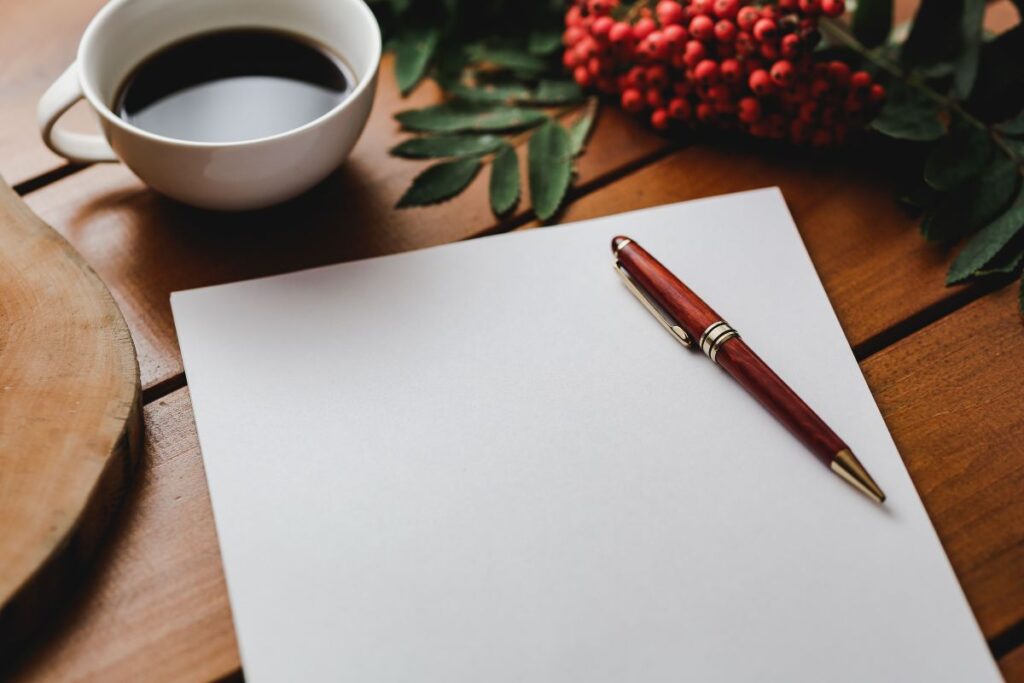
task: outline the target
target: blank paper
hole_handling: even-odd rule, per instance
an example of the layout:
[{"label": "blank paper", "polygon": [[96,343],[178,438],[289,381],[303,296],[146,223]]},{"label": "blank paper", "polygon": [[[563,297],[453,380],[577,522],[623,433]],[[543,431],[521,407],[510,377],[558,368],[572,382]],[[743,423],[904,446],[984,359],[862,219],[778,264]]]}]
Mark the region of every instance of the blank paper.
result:
[{"label": "blank paper", "polygon": [[[1000,676],[777,189],[764,189],[172,295],[172,302],[201,444],[246,678],[253,681],[318,680],[373,682],[986,681]],[[889,497],[879,507],[830,472],[717,366],[674,341],[630,294],[613,271],[610,241],[616,233],[631,236],[696,291],[844,438]]]}]

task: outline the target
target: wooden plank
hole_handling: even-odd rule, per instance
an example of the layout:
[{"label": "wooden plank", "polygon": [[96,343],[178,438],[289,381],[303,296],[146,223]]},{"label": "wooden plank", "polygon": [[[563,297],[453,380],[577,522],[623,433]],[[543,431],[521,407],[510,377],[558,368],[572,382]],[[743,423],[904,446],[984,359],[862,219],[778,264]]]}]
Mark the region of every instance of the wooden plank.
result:
[{"label": "wooden plank", "polygon": [[[1024,600],[1024,511],[1019,494],[1024,485],[1024,400],[1017,382],[1024,371],[1024,341],[1009,289],[978,301],[861,363],[987,638],[997,635],[1021,616]],[[205,484],[187,393],[185,388],[146,408],[147,449],[141,465],[139,491],[126,509],[100,564],[53,638],[40,642],[28,665],[15,680],[65,680],[73,671],[84,677],[123,678],[146,671],[148,681],[207,679],[227,673],[238,661]],[[979,338],[991,340],[988,353],[978,353]]]},{"label": "wooden plank", "polygon": [[[45,90],[74,60],[81,34],[96,11],[105,4],[105,0],[4,0],[0,25],[0,111],[0,172],[10,184],[14,185],[63,165],[65,161],[47,149],[38,135],[35,116],[36,104]],[[84,104],[78,104],[61,123],[74,129],[93,132],[98,130],[94,115]]]},{"label": "wooden plank", "polygon": [[[437,101],[441,96],[433,82],[422,85],[407,101],[399,98],[389,59],[385,60],[373,114],[350,160],[320,186],[296,201],[264,211],[244,214],[223,214],[192,209],[157,196],[121,165],[106,165],[89,168],[26,197],[36,212],[65,235],[108,284],[123,309],[139,351],[144,389],[182,372],[169,306],[169,292],[451,242],[493,230],[497,224],[489,209],[486,171],[475,180],[464,196],[433,207],[396,211],[393,206],[415,175],[430,163],[393,159],[386,151],[402,137],[391,115],[396,111]],[[666,148],[668,143],[610,108],[602,114],[578,170],[581,185],[612,174]],[[521,205],[518,218],[527,216]]]},{"label": "wooden plank", "polygon": [[1024,682],[1024,646],[1020,646],[999,660],[999,665],[1002,673],[1007,683],[1020,683]]},{"label": "wooden plank", "polygon": [[85,575],[76,597],[44,636],[34,642],[16,670],[10,672],[11,681],[211,681],[227,675],[240,666],[206,484],[187,388],[145,407],[145,449],[133,489],[93,570]]},{"label": "wooden plank", "polygon": [[1009,287],[981,299],[868,359],[861,365],[986,637],[997,636],[1024,619],[1024,475],[1024,394],[1019,383],[1024,374],[1024,326],[1015,304],[1016,287]]},{"label": "wooden plank", "polygon": [[854,346],[957,291],[944,287],[944,276],[950,256],[947,252],[923,241],[917,229],[918,220],[896,204],[890,185],[882,181],[876,160],[851,152],[825,157],[796,153],[786,156],[773,149],[768,152],[732,145],[713,148],[701,145],[684,149],[571,204],[561,220],[574,221],[673,202],[774,185],[780,187],[849,340]]}]

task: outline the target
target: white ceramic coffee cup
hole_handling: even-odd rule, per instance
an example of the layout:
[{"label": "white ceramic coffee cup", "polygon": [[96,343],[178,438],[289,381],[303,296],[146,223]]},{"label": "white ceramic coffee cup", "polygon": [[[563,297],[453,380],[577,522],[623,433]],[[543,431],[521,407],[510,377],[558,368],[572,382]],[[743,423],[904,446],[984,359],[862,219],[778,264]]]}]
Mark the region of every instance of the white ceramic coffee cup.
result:
[{"label": "white ceramic coffee cup", "polygon": [[[56,153],[74,162],[104,162],[122,160],[148,185],[166,195],[195,206],[225,210],[253,209],[284,201],[313,186],[337,167],[348,155],[365,125],[373,101],[381,52],[380,29],[372,13],[362,0],[113,0],[92,19],[80,42],[76,60],[45,93],[38,104],[38,120],[44,142]],[[133,68],[156,50],[194,34],[237,27],[280,29],[309,38],[342,55],[358,81],[351,95],[322,117],[291,131],[260,139],[227,143],[192,142],[160,136],[135,127],[118,117],[110,108],[117,89]],[[84,97],[98,115],[104,136],[67,131],[56,126],[58,120],[76,101]]]}]

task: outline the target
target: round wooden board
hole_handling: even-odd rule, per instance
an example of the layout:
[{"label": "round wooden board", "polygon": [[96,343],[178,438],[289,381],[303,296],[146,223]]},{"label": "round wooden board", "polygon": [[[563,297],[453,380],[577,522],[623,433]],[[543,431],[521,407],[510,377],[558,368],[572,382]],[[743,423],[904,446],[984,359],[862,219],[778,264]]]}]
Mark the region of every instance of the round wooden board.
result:
[{"label": "round wooden board", "polygon": [[122,315],[104,284],[60,235],[36,216],[0,178],[0,644],[0,667],[16,650],[8,647],[24,639],[46,619],[82,576],[129,481],[141,443],[142,429],[139,371],[134,346]]}]

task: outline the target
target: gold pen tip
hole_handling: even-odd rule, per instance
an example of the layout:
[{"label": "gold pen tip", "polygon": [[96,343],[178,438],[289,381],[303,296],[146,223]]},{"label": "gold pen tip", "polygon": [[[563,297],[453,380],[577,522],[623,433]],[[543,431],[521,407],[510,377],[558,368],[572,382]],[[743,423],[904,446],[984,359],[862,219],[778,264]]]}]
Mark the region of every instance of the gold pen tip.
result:
[{"label": "gold pen tip", "polygon": [[847,448],[836,453],[831,463],[831,469],[848,483],[878,503],[883,503],[886,498],[884,493],[852,452]]}]

